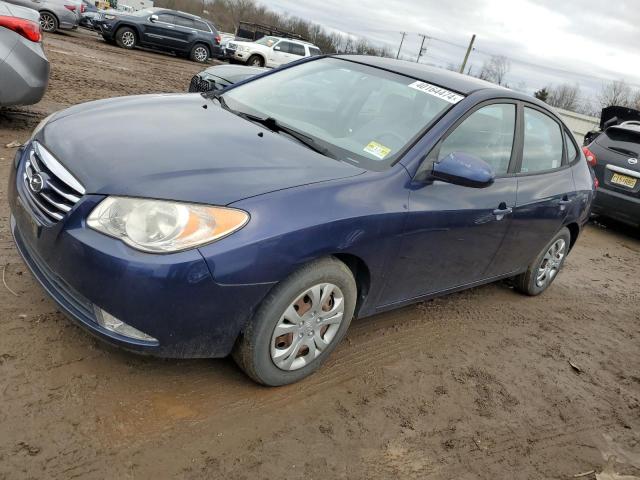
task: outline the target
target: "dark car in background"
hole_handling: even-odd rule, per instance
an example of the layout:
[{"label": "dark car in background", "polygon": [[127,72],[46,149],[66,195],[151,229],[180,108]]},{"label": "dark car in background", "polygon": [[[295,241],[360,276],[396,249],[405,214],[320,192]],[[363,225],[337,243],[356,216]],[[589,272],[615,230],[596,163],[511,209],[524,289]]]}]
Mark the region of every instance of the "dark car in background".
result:
[{"label": "dark car in background", "polygon": [[[585,157],[561,119],[543,101],[464,75],[419,64],[370,56],[316,56],[231,86],[218,95],[181,94],[134,96],[96,101],[58,112],[39,125],[12,163],[9,186],[10,224],[16,244],[27,265],[64,312],[99,338],[130,350],[170,357],[222,357],[230,354],[252,379],[270,386],[298,381],[319,368],[344,337],[354,316],[361,318],[437,296],[508,278],[526,295],[539,295],[552,284],[587,220],[595,186]],[[76,137],[81,128],[108,122],[110,135],[97,135],[90,143]]]},{"label": "dark car in background", "polygon": [[269,70],[265,68],[223,64],[211,67],[193,76],[190,82],[188,92],[205,92],[217,90],[222,90],[233,84],[252,77]]},{"label": "dark car in background", "polygon": [[589,132],[584,138],[587,145],[583,147],[586,157],[593,168],[599,184],[593,206],[593,213],[599,215],[612,218],[640,228],[640,111],[625,107],[614,106],[603,109],[601,117],[601,130]]},{"label": "dark car in background", "polygon": [[93,21],[94,28],[98,29],[107,42],[114,43],[122,48],[129,49],[140,47],[156,49],[170,52],[187,57],[196,62],[206,63],[209,58],[220,56],[220,37],[216,28],[210,21],[197,16],[182,12],[159,8],[149,8],[132,13],[112,12],[105,12],[100,19]]}]

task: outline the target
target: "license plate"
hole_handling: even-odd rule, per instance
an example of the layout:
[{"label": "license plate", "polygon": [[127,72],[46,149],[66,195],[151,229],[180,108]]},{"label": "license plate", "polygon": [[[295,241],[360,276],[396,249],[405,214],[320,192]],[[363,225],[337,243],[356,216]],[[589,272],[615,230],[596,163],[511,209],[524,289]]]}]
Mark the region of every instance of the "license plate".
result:
[{"label": "license plate", "polygon": [[629,176],[623,175],[618,173],[614,173],[611,178],[611,183],[624,186],[630,188],[635,188],[637,181],[637,179]]}]

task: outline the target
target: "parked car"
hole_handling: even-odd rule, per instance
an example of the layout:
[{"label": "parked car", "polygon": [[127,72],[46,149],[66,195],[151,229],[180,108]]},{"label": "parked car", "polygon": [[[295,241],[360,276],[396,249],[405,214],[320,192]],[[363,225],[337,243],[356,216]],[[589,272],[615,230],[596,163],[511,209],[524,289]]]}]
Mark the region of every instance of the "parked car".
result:
[{"label": "parked car", "polygon": [[42,46],[38,12],[31,9],[10,4],[0,0],[0,107],[19,105],[28,105],[36,103],[44,96],[48,83],[50,66]]},{"label": "parked car", "polygon": [[[561,119],[540,100],[468,76],[399,60],[360,56],[312,57],[232,86],[220,93],[153,95],[101,100],[60,111],[39,125],[12,165],[9,189],[10,221],[16,245],[29,268],[66,314],[99,338],[134,351],[170,357],[232,357],[251,378],[269,386],[298,381],[318,369],[344,336],[353,316],[364,317],[437,296],[509,277],[524,294],[539,295],[555,280],[588,217],[595,186],[585,157]],[[87,142],[77,139],[77,130],[93,124],[108,125],[109,132]]]},{"label": "parked car", "polygon": [[84,7],[79,22],[79,26],[89,29],[93,30],[94,26],[93,22],[101,17],[97,7],[94,3],[89,0],[81,0]]},{"label": "parked car", "polygon": [[226,50],[227,44],[235,39],[235,35],[229,33],[219,32],[220,38],[220,53],[217,58],[221,60],[227,60],[230,58]]},{"label": "parked car", "polygon": [[625,107],[613,106],[602,110],[601,119],[601,130],[590,132],[584,137],[587,144],[583,149],[587,159],[592,166],[598,181],[597,194],[593,204],[593,213],[599,215],[612,218],[640,228],[640,111]]},{"label": "parked car", "polygon": [[228,42],[227,47],[231,60],[247,64],[248,66],[274,68],[293,61],[298,60],[303,57],[321,55],[322,53],[319,48],[310,43],[299,40],[279,38],[280,37],[266,36],[254,42],[234,41]]},{"label": "parked car", "polygon": [[268,70],[264,68],[248,67],[249,66],[223,64],[210,67],[200,73],[193,76],[190,82],[188,92],[205,92],[224,89],[231,85],[259,74]]},{"label": "parked car", "polygon": [[8,0],[8,3],[33,9],[38,11],[40,15],[40,24],[43,31],[48,33],[62,30],[77,29],[81,15],[84,10],[83,3],[79,0]]},{"label": "parked car", "polygon": [[139,46],[163,50],[186,56],[195,62],[206,63],[209,58],[218,56],[220,52],[220,38],[214,25],[210,22],[197,16],[177,11],[159,8],[149,8],[129,14],[117,12],[104,13],[101,19],[94,21],[94,26],[99,30],[106,41],[115,43],[122,48],[133,49]]}]

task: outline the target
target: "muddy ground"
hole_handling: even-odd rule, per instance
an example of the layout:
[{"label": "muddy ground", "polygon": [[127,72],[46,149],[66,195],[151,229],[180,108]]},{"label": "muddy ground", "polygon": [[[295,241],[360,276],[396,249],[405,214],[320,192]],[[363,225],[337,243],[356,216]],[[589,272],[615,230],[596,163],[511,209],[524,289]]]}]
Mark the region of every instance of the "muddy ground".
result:
[{"label": "muddy ground", "polygon": [[[50,89],[39,105],[0,113],[0,264],[8,289],[0,283],[0,479],[42,478],[59,479],[84,478],[221,478],[478,479],[565,479],[594,470],[581,478],[592,479],[603,471],[640,477],[640,233],[614,224],[588,226],[552,288],[539,298],[525,298],[501,282],[353,323],[347,339],[318,374],[296,385],[271,390],[251,383],[230,360],[170,361],[137,356],[103,345],[63,317],[26,269],[10,239],[5,183],[14,150],[4,146],[14,140],[25,141],[38,120],[54,110],[84,101],[127,94],[183,91],[199,65],[167,55],[139,51],[129,52],[105,44],[94,35],[84,31],[45,37],[45,44],[52,66]],[[87,125],[82,135],[109,135],[109,125]]]}]

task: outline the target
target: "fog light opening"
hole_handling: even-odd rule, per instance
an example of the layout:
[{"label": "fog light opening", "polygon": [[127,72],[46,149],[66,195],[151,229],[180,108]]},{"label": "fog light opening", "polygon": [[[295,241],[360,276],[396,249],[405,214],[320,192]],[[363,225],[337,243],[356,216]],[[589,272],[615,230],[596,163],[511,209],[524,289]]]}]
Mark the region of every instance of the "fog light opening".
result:
[{"label": "fog light opening", "polygon": [[159,343],[157,339],[127,324],[105,311],[96,306],[94,307],[97,323],[104,328],[110,331],[128,338],[150,342]]}]

